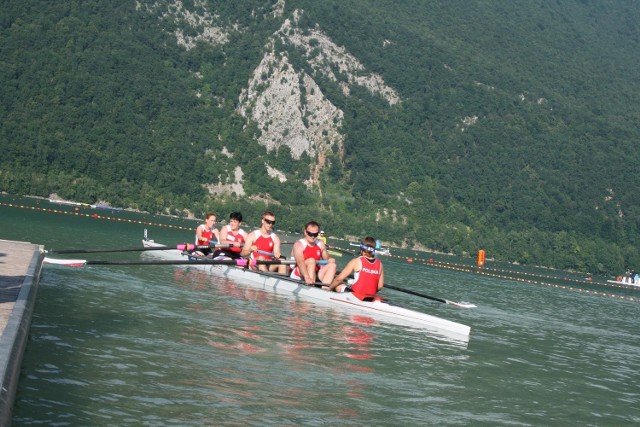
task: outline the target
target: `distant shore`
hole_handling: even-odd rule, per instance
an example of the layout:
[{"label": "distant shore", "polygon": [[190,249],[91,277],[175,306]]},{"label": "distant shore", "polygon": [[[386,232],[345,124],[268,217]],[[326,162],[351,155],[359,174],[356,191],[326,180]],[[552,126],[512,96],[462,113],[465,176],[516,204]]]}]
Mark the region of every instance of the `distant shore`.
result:
[{"label": "distant shore", "polygon": [[[64,199],[56,193],[52,193],[47,197],[28,195],[23,195],[22,197],[47,201],[53,203],[72,206],[108,209],[116,211],[123,211],[151,215],[155,215],[172,218],[179,219],[193,220],[200,221],[201,219],[194,216],[190,211],[186,210],[188,216],[181,217],[181,216],[159,213],[155,214],[145,211],[129,207],[112,207],[108,201],[97,201],[96,203],[92,204],[80,202]],[[5,195],[10,195],[9,193],[3,192],[1,193]]]}]

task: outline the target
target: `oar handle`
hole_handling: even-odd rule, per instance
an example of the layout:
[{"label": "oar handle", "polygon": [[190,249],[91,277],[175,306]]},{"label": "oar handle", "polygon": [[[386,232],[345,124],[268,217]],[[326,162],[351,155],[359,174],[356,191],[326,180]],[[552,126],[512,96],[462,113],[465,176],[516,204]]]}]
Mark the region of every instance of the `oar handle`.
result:
[{"label": "oar handle", "polygon": [[263,255],[268,256],[273,258],[274,257],[274,253],[258,249],[259,250],[256,250],[257,253]]}]

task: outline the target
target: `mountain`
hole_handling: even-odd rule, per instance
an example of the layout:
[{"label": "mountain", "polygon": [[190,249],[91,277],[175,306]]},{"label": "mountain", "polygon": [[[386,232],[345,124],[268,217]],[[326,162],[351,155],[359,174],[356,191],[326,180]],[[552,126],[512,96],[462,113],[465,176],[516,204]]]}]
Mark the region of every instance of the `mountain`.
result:
[{"label": "mountain", "polygon": [[640,204],[636,201],[640,103],[639,31],[640,5],[636,2],[574,0],[452,1],[286,1],[282,0],[204,1],[6,1],[0,7],[0,68],[1,126],[0,191],[46,196],[54,192],[65,198],[174,214],[241,211],[255,220],[263,209],[273,209],[283,227],[296,230],[313,217],[332,234],[358,238],[369,233],[393,246],[423,247],[469,256],[482,247],[495,259],[612,274],[640,263],[635,242],[640,235]]}]

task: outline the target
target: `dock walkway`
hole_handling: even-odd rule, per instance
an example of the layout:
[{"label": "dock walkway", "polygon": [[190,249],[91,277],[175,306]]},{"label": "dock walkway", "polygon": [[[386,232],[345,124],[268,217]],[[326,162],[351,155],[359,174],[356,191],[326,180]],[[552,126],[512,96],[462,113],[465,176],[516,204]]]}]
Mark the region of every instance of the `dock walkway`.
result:
[{"label": "dock walkway", "polygon": [[11,425],[12,409],[20,373],[20,368],[24,351],[26,346],[44,254],[44,248],[39,245],[23,242],[0,240],[0,379],[1,383],[0,396],[0,426]]}]

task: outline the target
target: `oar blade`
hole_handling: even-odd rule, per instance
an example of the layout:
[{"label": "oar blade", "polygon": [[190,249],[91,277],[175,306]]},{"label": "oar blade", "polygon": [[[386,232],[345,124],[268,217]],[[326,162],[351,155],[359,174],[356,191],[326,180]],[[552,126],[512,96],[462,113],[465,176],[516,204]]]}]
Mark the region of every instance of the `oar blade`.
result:
[{"label": "oar blade", "polygon": [[446,300],[447,302],[447,304],[453,305],[460,308],[475,308],[478,306],[476,305],[471,303],[465,302],[457,302]]},{"label": "oar blade", "polygon": [[73,267],[79,267],[84,266],[87,264],[87,260],[73,259],[58,259],[46,257],[44,257],[43,262],[45,263],[57,265],[61,265]]}]

